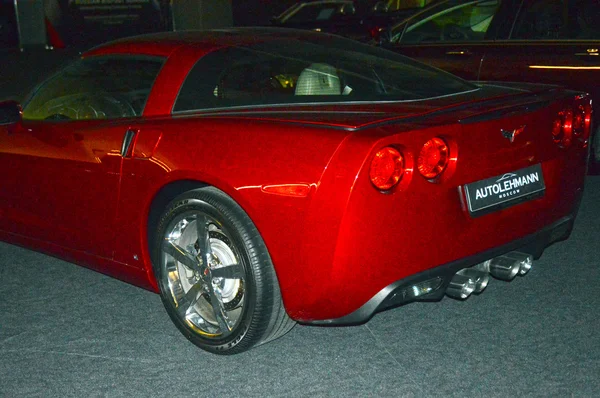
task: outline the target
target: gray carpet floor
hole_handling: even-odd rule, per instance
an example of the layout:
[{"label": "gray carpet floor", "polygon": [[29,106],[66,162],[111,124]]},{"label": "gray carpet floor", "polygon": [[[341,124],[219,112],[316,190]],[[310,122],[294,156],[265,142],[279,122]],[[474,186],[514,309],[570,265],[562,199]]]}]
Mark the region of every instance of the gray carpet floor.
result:
[{"label": "gray carpet floor", "polygon": [[18,247],[0,243],[0,397],[132,397],[153,396],[244,397],[382,397],[405,396],[510,397],[517,396],[552,397],[600,397],[600,177],[589,177],[582,207],[571,240],[550,247],[528,275],[509,283],[493,280],[484,293],[462,302],[446,298],[438,303],[415,303],[376,315],[369,323],[361,326],[333,328],[298,326],[283,338],[235,357],[221,357],[202,352],[186,340],[170,322],[157,295],[80,267]]}]

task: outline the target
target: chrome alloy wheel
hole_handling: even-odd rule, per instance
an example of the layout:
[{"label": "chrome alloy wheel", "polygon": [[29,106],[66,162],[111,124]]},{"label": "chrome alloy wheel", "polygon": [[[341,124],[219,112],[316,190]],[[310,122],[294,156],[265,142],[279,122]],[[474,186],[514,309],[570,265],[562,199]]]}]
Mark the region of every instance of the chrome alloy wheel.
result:
[{"label": "chrome alloy wheel", "polygon": [[156,222],[151,214],[149,228],[153,265],[161,299],[169,316],[177,327],[188,340],[202,349],[215,354],[226,355],[236,354],[283,336],[294,326],[295,322],[287,315],[281,295],[275,269],[264,241],[248,214],[229,196],[215,187],[205,186],[179,194],[164,209]]},{"label": "chrome alloy wheel", "polygon": [[197,211],[190,211],[180,214],[170,222],[165,230],[161,251],[161,262],[162,274],[167,278],[168,292],[179,317],[192,329],[199,334],[209,338],[222,338],[228,336],[235,328],[242,318],[246,301],[244,267],[239,253],[221,224],[210,215]]}]

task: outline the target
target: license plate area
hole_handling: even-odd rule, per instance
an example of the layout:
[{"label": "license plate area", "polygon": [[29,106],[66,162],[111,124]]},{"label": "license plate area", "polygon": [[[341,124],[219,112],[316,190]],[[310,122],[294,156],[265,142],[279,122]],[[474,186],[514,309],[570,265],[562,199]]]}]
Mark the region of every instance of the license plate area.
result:
[{"label": "license plate area", "polygon": [[499,209],[508,207],[543,196],[545,189],[545,183],[543,177],[542,169],[540,163],[532,166],[512,172],[471,183],[464,186],[469,213],[474,216],[482,215]]}]

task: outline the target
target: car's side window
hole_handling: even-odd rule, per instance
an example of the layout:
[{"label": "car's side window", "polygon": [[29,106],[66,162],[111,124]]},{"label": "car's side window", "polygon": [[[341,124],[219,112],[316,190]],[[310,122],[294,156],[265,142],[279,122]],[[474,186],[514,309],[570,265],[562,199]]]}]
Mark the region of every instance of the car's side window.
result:
[{"label": "car's side window", "polygon": [[217,51],[201,59],[191,71],[182,86],[173,110],[180,111],[228,106],[235,104],[242,104],[265,101],[268,97],[272,102],[294,95],[296,79],[306,65],[306,63],[292,59],[286,59],[265,53],[259,53],[241,49],[232,48]]},{"label": "car's side window", "polygon": [[293,95],[293,84],[295,80],[286,74],[287,70],[291,72],[297,77],[297,72],[283,66],[274,60],[253,58],[234,65],[223,73],[215,85],[213,92],[213,97],[221,99],[234,99],[251,98],[255,96],[268,95]]},{"label": "car's side window", "polygon": [[525,2],[517,18],[511,38],[515,40],[600,40],[600,2],[596,0],[572,0],[567,2],[559,0],[539,0],[531,2]]},{"label": "car's side window", "polygon": [[353,14],[353,8],[351,3],[346,4],[326,3],[322,4],[318,3],[311,4],[309,3],[298,9],[298,11],[289,17],[285,22],[288,23],[301,23],[331,20],[343,15]]},{"label": "car's side window", "polygon": [[111,57],[91,57],[77,61],[40,85],[24,105],[23,114],[24,119],[37,120],[75,120],[112,119],[141,116],[154,81],[162,66],[163,58],[140,58],[128,56],[113,56]]},{"label": "car's side window", "polygon": [[413,8],[424,8],[427,4],[432,2],[432,0],[388,0],[387,3],[383,3],[387,6],[385,8],[387,12],[391,12]]},{"label": "car's side window", "polygon": [[500,6],[500,0],[485,0],[481,1],[459,2],[452,6],[452,2],[447,3],[448,7],[432,15],[423,18],[411,23],[407,26],[400,39],[401,43],[437,42],[456,41],[476,41],[483,40]]},{"label": "car's side window", "polygon": [[591,39],[596,40],[600,39],[600,2],[597,0],[581,0],[569,2],[568,19],[567,39],[576,40],[587,40]]},{"label": "car's side window", "polygon": [[237,47],[220,49],[203,56],[190,71],[182,85],[172,110],[174,113],[221,108],[292,104],[307,104],[327,102],[390,101],[406,101],[446,95],[456,92],[475,90],[477,88],[451,75],[442,74],[437,70],[386,50],[341,38],[314,35],[311,41],[272,40],[245,47]]},{"label": "car's side window", "polygon": [[567,31],[566,14],[565,4],[560,0],[539,0],[531,2],[524,2],[519,14],[516,20],[514,29],[510,38],[517,40],[549,40],[564,39]]}]

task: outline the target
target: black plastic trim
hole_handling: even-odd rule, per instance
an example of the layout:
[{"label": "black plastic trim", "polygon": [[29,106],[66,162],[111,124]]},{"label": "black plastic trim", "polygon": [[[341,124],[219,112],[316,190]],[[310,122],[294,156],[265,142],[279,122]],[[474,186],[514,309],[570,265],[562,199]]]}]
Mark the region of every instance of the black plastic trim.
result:
[{"label": "black plastic trim", "polygon": [[130,153],[131,145],[133,141],[136,134],[136,130],[128,129],[125,133],[122,145],[121,151],[121,155],[122,157],[126,157],[131,154]]}]

